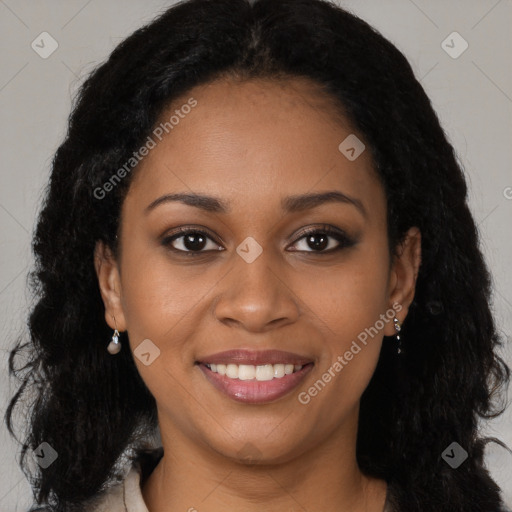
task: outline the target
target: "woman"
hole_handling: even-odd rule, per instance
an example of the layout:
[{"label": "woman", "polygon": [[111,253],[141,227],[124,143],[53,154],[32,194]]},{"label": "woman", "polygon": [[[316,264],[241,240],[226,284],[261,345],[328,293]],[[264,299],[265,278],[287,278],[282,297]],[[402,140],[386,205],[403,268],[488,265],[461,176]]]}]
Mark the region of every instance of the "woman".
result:
[{"label": "woman", "polygon": [[[428,99],[403,55],[364,21],[323,0],[191,0],[175,6],[125,40],[84,84],[70,119],[67,137],[55,155],[51,180],[34,239],[37,267],[33,274],[38,300],[30,315],[30,360],[5,417],[9,427],[13,410],[26,386],[37,385],[36,401],[31,405],[30,428],[20,463],[29,448],[41,468],[33,482],[36,502],[51,510],[166,511],[287,510],[371,512],[505,511],[499,489],[482,463],[486,440],[478,436],[477,421],[500,414],[494,401],[511,373],[496,351],[500,344],[489,305],[490,277],[478,245],[477,229],[467,205],[464,175]],[[16,373],[15,359],[22,342],[10,357],[10,372]]]}]

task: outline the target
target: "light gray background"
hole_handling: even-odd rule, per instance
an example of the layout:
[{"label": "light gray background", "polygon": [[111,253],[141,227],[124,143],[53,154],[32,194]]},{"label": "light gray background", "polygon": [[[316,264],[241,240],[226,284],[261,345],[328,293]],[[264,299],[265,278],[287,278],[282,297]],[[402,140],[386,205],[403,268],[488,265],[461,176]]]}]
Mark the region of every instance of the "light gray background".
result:
[{"label": "light gray background", "polygon": [[[105,59],[118,42],[173,2],[161,0],[38,0],[0,0],[1,68],[0,89],[1,126],[0,217],[0,322],[4,327],[1,339],[0,396],[2,417],[9,397],[15,392],[15,383],[7,380],[7,352],[25,325],[27,297],[25,279],[31,263],[30,239],[43,188],[47,180],[52,156],[63,138],[72,98],[85,75],[97,64]],[[511,231],[512,207],[512,65],[512,0],[338,0],[345,6],[377,28],[406,55],[432,102],[467,174],[472,209],[481,233],[482,246],[493,274],[495,287],[494,308],[500,328],[508,341],[504,354],[508,363],[512,366],[512,278],[509,269],[512,253]],[[31,504],[30,489],[15,460],[19,447],[12,442],[3,423],[0,432],[2,458],[0,465],[0,512],[25,511]],[[490,445],[485,457],[493,476],[504,490],[508,506],[512,506],[512,455],[496,445]],[[512,448],[512,409],[511,405],[504,416],[486,426],[485,433],[499,437]],[[48,59],[42,59],[31,47],[31,42],[44,31],[50,33],[60,46]],[[440,43],[455,30],[469,43],[468,49],[455,60],[446,53]],[[24,418],[18,418],[19,427],[24,425]]]}]

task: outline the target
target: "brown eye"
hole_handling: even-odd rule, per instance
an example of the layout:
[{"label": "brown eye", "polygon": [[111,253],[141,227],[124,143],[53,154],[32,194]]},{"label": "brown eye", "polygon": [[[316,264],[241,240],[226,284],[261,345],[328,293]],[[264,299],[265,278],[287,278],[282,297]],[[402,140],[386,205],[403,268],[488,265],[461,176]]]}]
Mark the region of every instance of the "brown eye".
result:
[{"label": "brown eye", "polygon": [[[174,251],[193,254],[194,253],[200,253],[213,250],[221,250],[217,244],[213,242],[212,237],[204,231],[196,229],[180,229],[177,233],[166,237],[162,240],[162,244]],[[208,244],[209,241],[213,243]]]},{"label": "brown eye", "polygon": [[[298,251],[325,253],[323,252],[331,253],[353,245],[356,243],[353,239],[349,237],[342,231],[328,226],[321,228],[314,228],[303,232],[301,237],[295,242],[295,244],[304,239],[303,249],[297,249]],[[329,241],[333,238],[336,242]],[[312,249],[308,251],[307,248]]]}]

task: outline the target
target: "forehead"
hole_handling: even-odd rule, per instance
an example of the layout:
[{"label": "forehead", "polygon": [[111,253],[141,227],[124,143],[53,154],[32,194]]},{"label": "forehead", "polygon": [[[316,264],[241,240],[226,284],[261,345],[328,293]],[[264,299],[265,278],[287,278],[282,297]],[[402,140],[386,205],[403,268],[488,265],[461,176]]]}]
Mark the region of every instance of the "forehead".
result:
[{"label": "forehead", "polygon": [[265,80],[236,81],[223,79],[193,88],[164,111],[157,123],[159,137],[150,134],[156,144],[138,165],[127,199],[131,196],[148,204],[160,194],[178,192],[200,192],[227,198],[232,205],[257,207],[268,206],[273,197],[280,208],[278,197],[315,191],[337,189],[349,195],[363,196],[362,200],[371,206],[383,193],[374,171],[370,153],[365,148],[356,159],[346,158],[344,141],[362,143],[355,149],[359,152],[363,146],[362,138],[336,110],[332,99],[311,82],[300,79],[275,81]]}]

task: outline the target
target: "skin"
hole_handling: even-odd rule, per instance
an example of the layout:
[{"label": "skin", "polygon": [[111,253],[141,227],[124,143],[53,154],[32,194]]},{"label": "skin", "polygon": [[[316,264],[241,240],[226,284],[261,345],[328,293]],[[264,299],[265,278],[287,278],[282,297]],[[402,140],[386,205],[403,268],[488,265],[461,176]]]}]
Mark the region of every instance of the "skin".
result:
[{"label": "skin", "polygon": [[[96,246],[95,263],[108,325],[128,332],[131,351],[148,338],[160,349],[160,355],[148,366],[134,358],[141,376],[156,400],[161,434],[165,455],[141,490],[149,512],[242,510],[247,512],[284,510],[382,512],[387,482],[366,477],[357,466],[355,449],[360,399],[377,365],[383,335],[395,335],[392,320],[305,406],[298,401],[298,393],[311,387],[350,347],[354,339],[397,302],[402,306],[396,317],[403,323],[413,297],[422,250],[419,230],[411,227],[395,261],[390,262],[386,223],[386,196],[374,172],[369,150],[350,162],[337,147],[353,130],[347,122],[333,118],[327,102],[308,81],[295,79],[281,82],[220,80],[193,89],[161,117],[166,119],[192,96],[199,103],[140,163],[122,207],[120,233],[121,252],[117,261],[100,241]],[[298,388],[270,404],[240,404],[221,393],[209,383],[195,362],[203,356],[234,348],[286,350],[310,357],[315,366]],[[284,213],[279,203],[284,196],[336,190],[362,201],[365,216],[351,203],[328,202],[303,212]],[[231,213],[211,213],[177,202],[162,203],[146,214],[144,209],[157,198],[173,192],[196,192],[215,196],[231,205]],[[321,229],[324,222],[344,231],[357,242],[336,252],[326,252],[340,244],[334,237],[320,253],[299,231],[306,227]],[[191,250],[180,237],[166,247],[161,240],[179,226],[208,229],[212,234],[195,259],[169,249]],[[235,250],[249,235],[259,243],[264,252],[249,264]],[[248,447],[255,461],[245,461]]]}]

